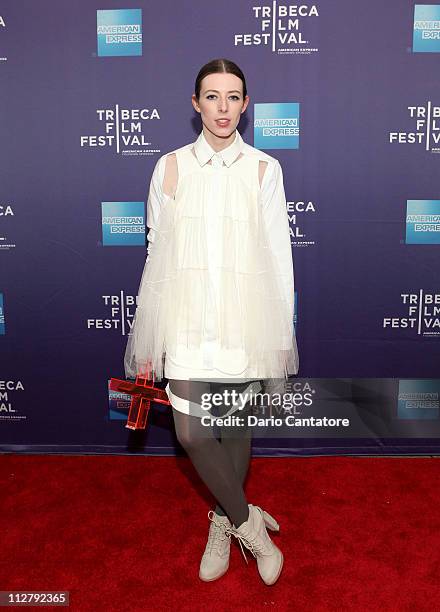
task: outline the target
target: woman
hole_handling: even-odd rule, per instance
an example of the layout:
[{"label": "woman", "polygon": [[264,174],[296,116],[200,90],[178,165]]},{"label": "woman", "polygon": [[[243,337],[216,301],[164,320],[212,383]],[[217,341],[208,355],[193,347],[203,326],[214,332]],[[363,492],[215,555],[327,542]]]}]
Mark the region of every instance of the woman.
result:
[{"label": "woman", "polygon": [[[261,389],[260,381],[297,374],[299,361],[293,322],[294,277],[286,203],[281,166],[275,158],[245,143],[236,127],[249,102],[244,75],[236,64],[226,59],[215,59],[202,67],[196,79],[192,105],[201,116],[202,130],[195,141],[160,157],[153,171],[147,205],[148,254],[139,289],[137,307],[124,359],[126,376],[146,375],[157,380],[168,378],[166,389],[171,404],[177,436],[200,476],[217,501],[216,509],[207,513],[211,522],[207,544],[200,565],[199,577],[205,581],[217,579],[228,570],[231,535],[237,537],[247,562],[242,544],[253,552],[261,578],[267,584],[275,584],[282,570],[283,556],[265,529],[279,530],[277,522],[259,506],[248,504],[243,489],[250,459],[251,439],[245,418],[232,430],[223,428],[220,441],[204,418],[238,414],[244,418],[250,411],[249,397]],[[220,405],[205,405],[212,392],[222,392]],[[235,390],[239,394],[232,397],[227,393]]]}]

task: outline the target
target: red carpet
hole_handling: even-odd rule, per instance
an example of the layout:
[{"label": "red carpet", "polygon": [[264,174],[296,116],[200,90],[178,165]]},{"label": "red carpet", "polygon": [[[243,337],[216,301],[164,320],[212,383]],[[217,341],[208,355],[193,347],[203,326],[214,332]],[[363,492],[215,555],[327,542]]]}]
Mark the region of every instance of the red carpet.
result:
[{"label": "red carpet", "polygon": [[208,530],[212,500],[186,457],[6,455],[0,457],[1,506],[0,590],[69,590],[71,610],[111,611],[172,610],[215,610],[408,611],[439,610],[440,538],[440,511],[439,460],[434,458],[253,458],[246,488],[249,502],[265,507],[280,522],[281,532],[272,536],[285,555],[285,566],[277,584],[268,588],[259,577],[255,561],[249,551],[247,567],[236,540],[232,542],[229,573],[213,583],[203,583],[198,577],[198,569]]}]

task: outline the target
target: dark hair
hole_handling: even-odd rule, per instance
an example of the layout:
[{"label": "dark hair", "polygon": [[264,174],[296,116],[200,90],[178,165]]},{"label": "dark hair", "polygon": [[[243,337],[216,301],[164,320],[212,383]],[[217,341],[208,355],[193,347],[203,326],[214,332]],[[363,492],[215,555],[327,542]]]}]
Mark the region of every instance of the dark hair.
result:
[{"label": "dark hair", "polygon": [[246,97],[247,93],[246,83],[244,75],[241,69],[233,61],[223,58],[217,58],[219,59],[214,59],[204,65],[200,70],[196,78],[195,85],[195,95],[198,101],[200,95],[201,83],[204,77],[210,74],[219,73],[230,73],[235,75],[242,80],[243,86],[243,99]]}]

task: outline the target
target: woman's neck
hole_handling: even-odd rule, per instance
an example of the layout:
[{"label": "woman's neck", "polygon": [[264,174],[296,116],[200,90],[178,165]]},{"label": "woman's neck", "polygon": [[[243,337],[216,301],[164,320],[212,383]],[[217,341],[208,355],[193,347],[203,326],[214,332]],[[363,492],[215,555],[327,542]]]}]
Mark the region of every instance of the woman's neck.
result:
[{"label": "woman's neck", "polygon": [[203,133],[206,140],[211,147],[217,152],[218,152],[226,148],[233,143],[236,137],[236,128],[233,132],[229,137],[219,137],[211,132],[203,126]]}]

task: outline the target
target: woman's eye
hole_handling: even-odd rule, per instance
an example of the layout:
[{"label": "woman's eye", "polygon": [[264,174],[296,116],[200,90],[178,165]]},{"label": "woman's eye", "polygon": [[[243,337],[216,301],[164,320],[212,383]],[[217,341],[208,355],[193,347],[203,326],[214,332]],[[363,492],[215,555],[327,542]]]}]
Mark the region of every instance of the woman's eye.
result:
[{"label": "woman's eye", "polygon": [[[216,97],[215,94],[210,94],[206,97],[209,99],[213,97]],[[239,97],[235,95],[231,96],[230,97],[236,100],[239,100]]]}]

